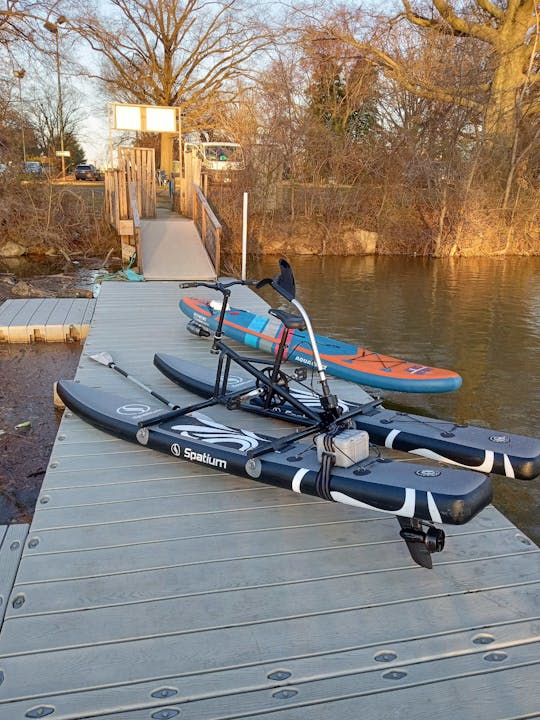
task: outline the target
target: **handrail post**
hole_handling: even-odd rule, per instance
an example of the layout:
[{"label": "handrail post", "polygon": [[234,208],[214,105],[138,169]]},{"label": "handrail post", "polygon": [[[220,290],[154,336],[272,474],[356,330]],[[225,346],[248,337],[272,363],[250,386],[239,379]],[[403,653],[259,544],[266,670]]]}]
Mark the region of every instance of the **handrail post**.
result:
[{"label": "handrail post", "polygon": [[247,233],[248,211],[248,193],[244,191],[243,196],[243,203],[242,226],[242,258],[241,279],[246,280],[247,251]]},{"label": "handrail post", "polygon": [[137,268],[139,273],[143,275],[142,258],[141,233],[141,226],[140,219],[137,196],[137,188],[135,182],[129,182],[129,192],[131,205],[133,226],[133,235],[137,261]]}]

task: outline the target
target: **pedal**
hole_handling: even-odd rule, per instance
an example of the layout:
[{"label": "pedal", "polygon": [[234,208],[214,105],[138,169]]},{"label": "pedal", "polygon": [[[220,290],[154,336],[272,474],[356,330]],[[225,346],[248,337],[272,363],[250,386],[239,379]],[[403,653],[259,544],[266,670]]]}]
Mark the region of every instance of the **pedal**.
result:
[{"label": "pedal", "polygon": [[227,409],[231,410],[235,410],[240,409],[243,404],[254,398],[258,397],[263,394],[265,388],[256,388],[240,396],[233,398],[229,399],[226,404]]},{"label": "pedal", "polygon": [[296,368],[294,371],[294,379],[300,382],[307,380],[308,374],[307,368],[303,367],[299,367],[301,368]]}]

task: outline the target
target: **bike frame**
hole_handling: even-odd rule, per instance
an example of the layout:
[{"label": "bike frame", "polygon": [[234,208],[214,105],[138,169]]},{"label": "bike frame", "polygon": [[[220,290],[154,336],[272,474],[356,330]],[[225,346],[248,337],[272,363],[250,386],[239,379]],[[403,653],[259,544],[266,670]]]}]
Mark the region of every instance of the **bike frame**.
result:
[{"label": "bike frame", "polygon": [[[246,391],[228,392],[227,385],[231,364],[235,363],[260,383],[259,391],[248,391],[247,396],[254,392],[263,393],[265,388],[270,394],[270,398],[275,396],[288,403],[303,416],[298,422],[308,427],[263,446],[256,451],[257,455],[286,446],[299,439],[320,431],[335,429],[337,423],[345,427],[348,420],[360,414],[368,412],[381,403],[379,399],[356,407],[347,413],[342,414],[336,396],[331,393],[321,360],[309,315],[298,300],[294,296],[294,279],[289,265],[283,260],[279,260],[283,272],[275,278],[258,281],[203,282],[187,282],[179,284],[181,288],[204,287],[219,291],[223,297],[218,323],[213,338],[211,352],[219,355],[213,396],[207,400],[180,409],[176,409],[140,423],[144,427],[216,405],[223,404],[231,408],[239,407],[242,399],[247,399]],[[321,412],[316,412],[296,398],[282,385],[277,381],[280,371],[282,354],[279,352],[273,363],[270,377],[255,366],[259,364],[267,364],[266,360],[239,354],[224,342],[222,330],[232,286],[239,285],[259,287],[270,285],[297,308],[305,324],[312,347],[317,372],[322,389],[321,404]],[[261,414],[272,415],[269,406],[260,408]],[[287,339],[284,334],[283,343]]]}]

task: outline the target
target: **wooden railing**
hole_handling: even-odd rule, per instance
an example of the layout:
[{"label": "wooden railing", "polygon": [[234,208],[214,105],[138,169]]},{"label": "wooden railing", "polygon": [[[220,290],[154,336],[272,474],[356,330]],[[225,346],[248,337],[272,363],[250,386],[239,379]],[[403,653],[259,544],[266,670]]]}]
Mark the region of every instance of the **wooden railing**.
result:
[{"label": "wooden railing", "polygon": [[222,230],[222,226],[212,210],[202,190],[199,185],[193,183],[192,205],[193,219],[206,250],[215,267],[216,276],[220,275],[220,259]]},{"label": "wooden railing", "polygon": [[143,274],[142,259],[141,234],[141,225],[138,204],[136,183],[130,181],[129,186],[129,192],[132,214],[132,235],[135,248],[138,272]]},{"label": "wooden railing", "polygon": [[[105,171],[105,193],[104,210],[105,216],[120,236],[123,260],[128,262],[136,250],[140,273],[142,260],[140,253],[140,218],[154,218],[156,214],[155,170],[154,149],[144,148],[120,147],[119,152],[119,168]],[[137,217],[137,228],[135,232],[135,213]]]},{"label": "wooden railing", "polygon": [[130,147],[120,147],[118,151],[119,155],[119,167],[125,174],[125,184],[135,183],[138,207],[141,218],[156,218],[156,187],[155,154],[154,149],[150,148]]}]

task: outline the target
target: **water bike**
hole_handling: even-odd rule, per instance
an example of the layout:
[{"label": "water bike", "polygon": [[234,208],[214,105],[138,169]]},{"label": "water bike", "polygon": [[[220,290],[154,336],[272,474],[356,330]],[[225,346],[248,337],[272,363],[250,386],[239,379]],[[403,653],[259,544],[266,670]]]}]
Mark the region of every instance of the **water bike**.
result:
[{"label": "water bike", "polygon": [[[492,486],[489,477],[467,469],[422,465],[386,458],[371,449],[367,432],[356,427],[356,419],[376,408],[377,400],[347,409],[331,390],[322,363],[309,317],[295,296],[294,278],[289,264],[281,259],[279,275],[260,281],[233,281],[225,283],[182,283],[181,288],[201,286],[217,289],[224,296],[212,342],[212,352],[217,355],[217,367],[212,397],[186,407],[179,407],[130,376],[106,356],[100,360],[134,381],[171,409],[163,412],[152,403],[141,403],[127,397],[110,394],[74,382],[58,381],[58,395],[68,407],[89,423],[118,437],[187,461],[221,470],[235,475],[322,499],[396,515],[400,526],[400,532],[414,561],[425,568],[432,568],[432,554],[444,549],[445,535],[440,524],[459,525],[468,522],[492,500]],[[242,356],[224,342],[222,330],[232,285],[269,286],[296,307],[298,315],[279,310],[272,311],[287,327],[305,329],[310,338],[320,391],[317,395],[317,407],[301,401],[290,389],[288,376],[282,369],[283,352],[278,352],[271,367],[264,359]],[[261,434],[219,423],[201,411],[219,404],[235,409],[241,407],[254,398],[272,418],[272,407],[291,408],[302,420],[302,427],[283,437]],[[229,382],[238,367],[252,378],[252,388],[231,390]],[[297,368],[293,379],[300,383],[306,379],[307,368]]]}]

